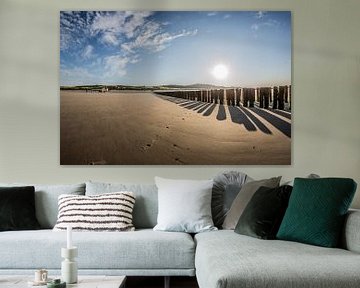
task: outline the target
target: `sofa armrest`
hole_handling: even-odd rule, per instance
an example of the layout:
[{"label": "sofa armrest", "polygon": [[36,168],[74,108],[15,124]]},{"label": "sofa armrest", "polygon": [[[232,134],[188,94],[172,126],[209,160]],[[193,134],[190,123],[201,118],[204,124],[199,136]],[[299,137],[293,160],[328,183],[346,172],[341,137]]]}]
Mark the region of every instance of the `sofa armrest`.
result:
[{"label": "sofa armrest", "polygon": [[345,220],[343,234],[343,248],[347,249],[347,250],[355,252],[360,253],[360,210],[349,210]]}]

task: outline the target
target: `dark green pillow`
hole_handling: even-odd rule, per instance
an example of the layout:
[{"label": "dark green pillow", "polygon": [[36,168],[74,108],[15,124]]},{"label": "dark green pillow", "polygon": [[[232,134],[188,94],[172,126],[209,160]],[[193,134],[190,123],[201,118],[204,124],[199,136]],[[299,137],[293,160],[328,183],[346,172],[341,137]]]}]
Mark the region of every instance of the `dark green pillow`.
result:
[{"label": "dark green pillow", "polygon": [[292,189],[292,186],[285,185],[277,188],[261,187],[256,191],[247,205],[238,222],[235,229],[236,233],[262,239],[274,239],[277,233],[286,210]]},{"label": "dark green pillow", "polygon": [[277,238],[282,240],[295,241],[325,247],[336,247],[338,246],[344,220],[346,214],[354,196],[357,184],[352,179],[344,178],[325,178],[311,179],[295,178],[293,189],[285,215],[277,234]]},{"label": "dark green pillow", "polygon": [[40,226],[36,218],[35,209],[35,191],[34,187],[30,186],[24,187],[0,187],[0,231],[23,230],[28,230],[39,229]]}]

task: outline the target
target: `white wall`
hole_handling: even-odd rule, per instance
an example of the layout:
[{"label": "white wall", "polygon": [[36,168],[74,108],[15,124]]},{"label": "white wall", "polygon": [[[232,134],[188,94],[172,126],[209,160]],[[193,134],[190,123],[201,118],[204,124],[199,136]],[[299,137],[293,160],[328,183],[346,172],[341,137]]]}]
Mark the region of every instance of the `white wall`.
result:
[{"label": "white wall", "polygon": [[[281,175],[286,179],[296,176],[304,176],[312,172],[325,176],[337,176],[352,177],[360,184],[360,53],[359,20],[360,2],[356,0],[339,1],[269,0],[258,1],[250,0],[176,0],[60,0],[0,0],[0,182],[70,183],[91,180],[138,182],[152,182],[155,175],[181,178],[208,178],[223,170],[235,169],[244,171],[256,178]],[[292,166],[107,166],[103,167],[59,166],[59,10],[84,10],[114,10],[139,9],[162,10],[291,10],[293,14],[293,82],[294,108]],[[353,207],[360,207],[360,196],[358,191]]]}]

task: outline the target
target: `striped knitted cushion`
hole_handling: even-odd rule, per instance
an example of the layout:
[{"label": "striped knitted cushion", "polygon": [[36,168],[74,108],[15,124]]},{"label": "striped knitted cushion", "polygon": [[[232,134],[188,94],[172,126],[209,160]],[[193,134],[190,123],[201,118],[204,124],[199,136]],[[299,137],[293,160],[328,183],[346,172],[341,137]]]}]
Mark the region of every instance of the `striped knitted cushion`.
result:
[{"label": "striped knitted cushion", "polygon": [[132,213],[135,202],[135,197],[133,192],[124,192],[106,193],[101,195],[85,196],[70,195],[64,194],[59,196],[58,201],[58,206],[59,210],[57,222],[54,228],[55,231],[66,230],[68,225],[72,226],[73,231],[133,231],[134,227],[132,221]]}]

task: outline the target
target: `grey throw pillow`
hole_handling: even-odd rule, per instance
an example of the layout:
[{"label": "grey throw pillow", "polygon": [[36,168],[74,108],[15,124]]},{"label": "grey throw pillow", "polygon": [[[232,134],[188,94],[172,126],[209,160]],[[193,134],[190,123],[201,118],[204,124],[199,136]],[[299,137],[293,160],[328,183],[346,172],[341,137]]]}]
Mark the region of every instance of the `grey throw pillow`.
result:
[{"label": "grey throw pillow", "polygon": [[155,177],[155,182],[158,189],[158,200],[159,210],[157,220],[157,224],[153,230],[182,232],[195,233],[216,230],[218,229],[214,227],[211,212],[211,199],[213,183],[213,180],[195,181],[197,180],[177,180]]},{"label": "grey throw pillow", "polygon": [[278,187],[281,179],[281,176],[273,178],[255,181],[244,184],[237,196],[233,202],[230,209],[227,214],[222,225],[223,229],[234,230],[239,219],[247,205],[257,190],[262,186],[272,188]]},{"label": "grey throw pillow", "polygon": [[212,214],[213,219],[215,227],[221,228],[225,218],[233,202],[240,190],[244,183],[251,181],[252,179],[244,173],[236,171],[229,171],[218,174],[214,179],[214,183],[212,191],[212,204],[211,202]]}]

